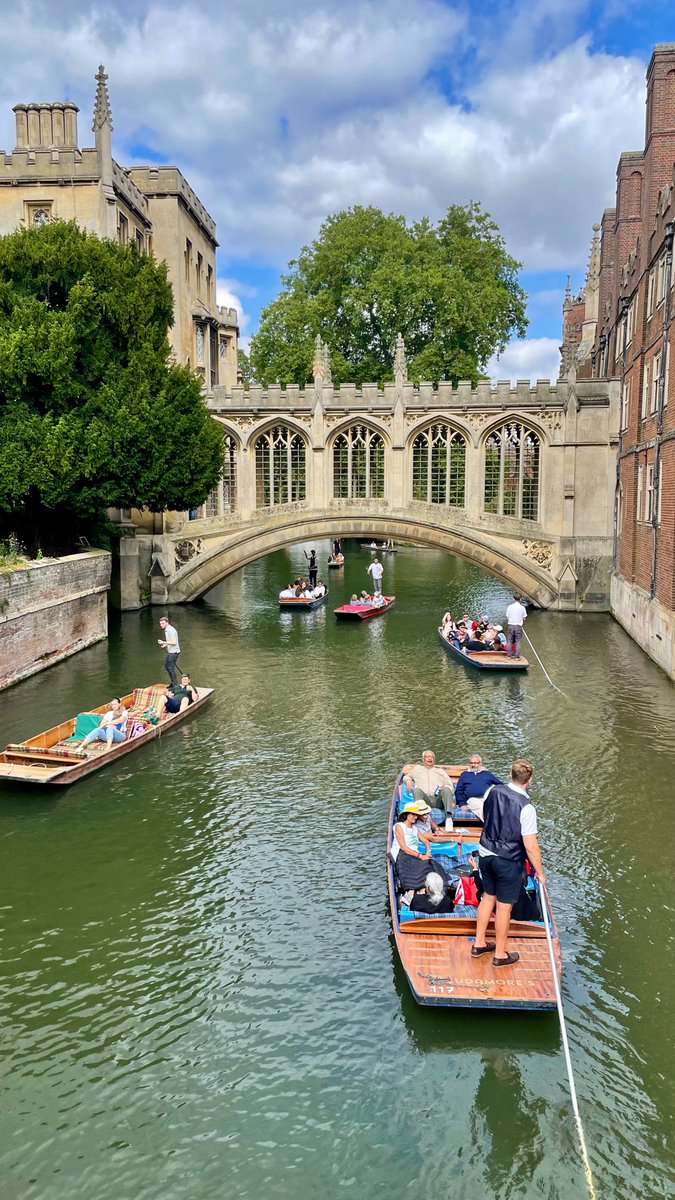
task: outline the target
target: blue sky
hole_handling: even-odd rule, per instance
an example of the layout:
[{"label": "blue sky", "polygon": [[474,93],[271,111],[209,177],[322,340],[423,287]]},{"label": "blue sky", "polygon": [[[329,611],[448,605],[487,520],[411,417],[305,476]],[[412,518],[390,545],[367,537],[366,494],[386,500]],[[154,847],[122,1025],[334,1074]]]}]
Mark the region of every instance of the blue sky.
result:
[{"label": "blue sky", "polygon": [[575,291],[583,283],[593,224],[613,201],[617,155],[644,145],[644,74],[654,43],[675,40],[674,3],[570,0],[309,0],[235,0],[208,10],[194,0],[160,4],[152,0],[72,0],[62,9],[43,0],[1,1],[5,65],[0,82],[0,146],[13,147],[13,103],[71,98],[81,106],[80,143],[88,144],[97,63],[106,65],[113,111],[115,156],[125,165],[143,161],[176,162],[216,219],[220,244],[218,271],[221,297],[239,308],[245,340],[255,331],[261,308],[277,294],[280,272],[330,213],[357,203],[437,220],[450,204],[477,198],[499,223],[511,252],[525,264],[521,281],[530,295],[528,337],[490,366],[494,377],[543,377],[556,373],[562,299],[568,271]]}]

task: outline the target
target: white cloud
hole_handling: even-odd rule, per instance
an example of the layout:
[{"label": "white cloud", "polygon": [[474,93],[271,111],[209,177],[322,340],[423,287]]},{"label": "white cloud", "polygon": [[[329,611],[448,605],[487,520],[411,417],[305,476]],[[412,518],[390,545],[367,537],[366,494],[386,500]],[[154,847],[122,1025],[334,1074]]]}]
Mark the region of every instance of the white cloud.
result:
[{"label": "white cloud", "polygon": [[238,323],[242,334],[250,323],[250,315],[246,312],[240,295],[247,291],[250,296],[253,289],[241,285],[235,280],[225,280],[217,279],[216,295],[218,306],[236,308],[238,315]]},{"label": "white cloud", "polygon": [[487,373],[493,381],[506,380],[513,382],[519,379],[530,379],[533,383],[538,379],[557,380],[560,366],[559,340],[552,338],[543,337],[513,341],[500,356],[495,355],[488,363]]},{"label": "white cloud", "polygon": [[[222,272],[228,260],[252,257],[270,265],[281,266],[312,238],[329,212],[361,202],[414,216],[440,216],[450,203],[477,198],[497,219],[510,249],[531,270],[585,269],[593,222],[613,199],[615,165],[619,152],[643,144],[644,64],[636,59],[594,53],[588,40],[569,41],[584,0],[521,0],[503,7],[494,23],[468,7],[455,10],[440,0],[345,0],[338,6],[327,0],[229,0],[227,18],[205,27],[203,9],[193,0],[170,4],[149,0],[71,1],[65,15],[44,0],[20,0],[3,27],[3,72],[0,81],[0,145],[13,146],[13,103],[70,97],[81,105],[80,142],[89,143],[95,71],[100,60],[109,72],[117,158],[130,162],[136,143],[148,144],[179,166],[217,220]],[[463,81],[452,71],[468,47],[477,55],[468,94],[453,98]],[[245,319],[241,290],[223,280]]]}]

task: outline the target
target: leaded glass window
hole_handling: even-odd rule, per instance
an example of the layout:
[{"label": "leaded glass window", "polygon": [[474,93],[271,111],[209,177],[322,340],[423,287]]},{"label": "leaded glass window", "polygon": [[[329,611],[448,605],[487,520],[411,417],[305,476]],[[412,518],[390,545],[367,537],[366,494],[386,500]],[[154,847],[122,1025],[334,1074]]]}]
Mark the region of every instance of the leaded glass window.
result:
[{"label": "leaded glass window", "polygon": [[267,507],[306,499],[306,465],[305,442],[301,435],[284,426],[276,426],[257,437],[255,445],[256,467],[256,507]]},{"label": "leaded glass window", "polygon": [[534,521],[538,520],[538,503],[541,445],[539,437],[522,424],[509,422],[491,432],[485,444],[484,511],[498,515],[511,516]]},{"label": "leaded glass window", "polygon": [[463,436],[444,423],[436,423],[417,435],[413,443],[412,489],[413,499],[456,507],[463,507],[465,503],[466,443]]},{"label": "leaded glass window", "polygon": [[335,498],[354,499],[380,499],[384,497],[384,440],[380,434],[364,425],[354,425],[345,430],[337,436],[333,444],[333,493]]}]

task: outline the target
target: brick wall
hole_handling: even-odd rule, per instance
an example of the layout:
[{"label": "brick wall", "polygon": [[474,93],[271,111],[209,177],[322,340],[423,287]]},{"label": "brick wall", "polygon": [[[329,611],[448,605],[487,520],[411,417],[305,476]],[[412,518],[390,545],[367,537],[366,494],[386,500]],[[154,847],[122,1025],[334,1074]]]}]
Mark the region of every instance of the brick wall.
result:
[{"label": "brick wall", "polygon": [[91,644],[107,637],[107,592],[110,585],[111,554],[101,551],[92,551],[56,560],[32,564],[24,569],[0,574],[0,689],[41,670]]}]

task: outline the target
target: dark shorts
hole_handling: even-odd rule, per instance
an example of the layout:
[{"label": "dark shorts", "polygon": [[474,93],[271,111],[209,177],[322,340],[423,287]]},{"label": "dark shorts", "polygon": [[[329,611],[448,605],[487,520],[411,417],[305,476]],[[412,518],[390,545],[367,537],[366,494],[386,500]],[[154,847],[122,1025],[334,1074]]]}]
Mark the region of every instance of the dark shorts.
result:
[{"label": "dark shorts", "polygon": [[478,860],[480,876],[483,884],[484,891],[487,895],[496,896],[499,903],[514,905],[520,896],[524,868],[522,863],[492,855],[480,855]]},{"label": "dark shorts", "polygon": [[179,712],[182,701],[182,697],[172,698],[167,699],[166,711],[170,713],[175,714]]}]

